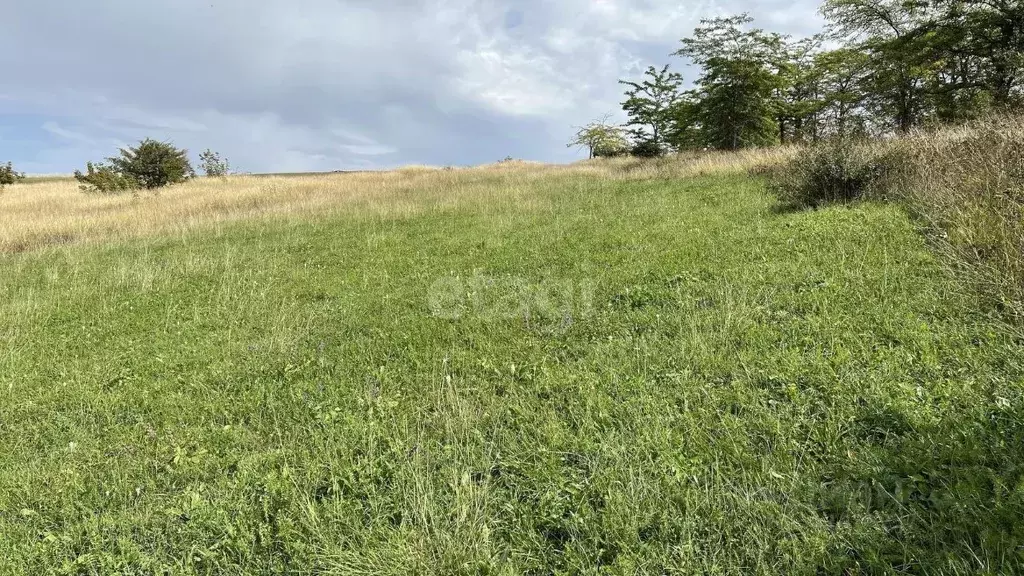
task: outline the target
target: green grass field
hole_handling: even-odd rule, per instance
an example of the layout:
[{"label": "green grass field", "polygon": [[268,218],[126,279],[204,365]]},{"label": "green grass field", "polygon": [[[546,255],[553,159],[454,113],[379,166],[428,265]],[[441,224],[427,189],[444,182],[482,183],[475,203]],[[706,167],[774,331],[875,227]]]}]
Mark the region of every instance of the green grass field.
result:
[{"label": "green grass field", "polygon": [[625,181],[557,175],[527,181],[530,201],[437,203],[417,211],[234,223],[203,232],[102,244],[70,245],[0,257],[0,566],[6,574],[555,574],[1006,573],[1024,567],[1024,347],[1005,323],[947,274],[911,221],[895,206],[872,204],[782,213],[760,183],[741,175]]}]

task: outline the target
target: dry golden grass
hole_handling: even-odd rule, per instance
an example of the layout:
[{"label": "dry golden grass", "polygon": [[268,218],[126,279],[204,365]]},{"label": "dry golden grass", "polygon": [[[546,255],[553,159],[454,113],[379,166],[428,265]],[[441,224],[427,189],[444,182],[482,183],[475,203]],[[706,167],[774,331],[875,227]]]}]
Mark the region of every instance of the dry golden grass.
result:
[{"label": "dry golden grass", "polygon": [[584,172],[591,170],[601,176],[617,178],[683,178],[715,173],[735,171],[744,171],[758,166],[779,164],[794,158],[802,148],[798,146],[783,146],[781,147],[750,149],[731,152],[714,151],[700,152],[686,152],[652,160],[644,160],[628,157],[584,161],[571,166],[577,171]]},{"label": "dry golden grass", "polygon": [[156,234],[181,235],[239,220],[290,217],[304,218],[345,213],[354,215],[400,217],[428,210],[464,205],[482,206],[509,201],[526,206],[540,202],[537,192],[545,185],[569,185],[582,179],[631,179],[682,178],[710,173],[748,169],[759,164],[780,162],[795,152],[786,148],[728,153],[717,152],[679,155],[655,160],[624,158],[586,161],[570,165],[549,165],[516,160],[472,168],[445,169],[415,166],[384,172],[275,176],[234,176],[222,179],[199,179],[153,193],[142,191],[136,194],[104,195],[82,193],[75,180],[50,178],[13,185],[0,192],[0,253],[16,253],[48,246],[85,242],[115,241]]},{"label": "dry golden grass", "polygon": [[1024,116],[991,118],[961,127],[913,134],[899,145],[907,176],[897,184],[896,195],[902,199],[933,229],[939,232],[940,246],[952,256],[947,260],[963,271],[985,293],[997,298],[1001,307],[1020,320],[1024,320]]}]

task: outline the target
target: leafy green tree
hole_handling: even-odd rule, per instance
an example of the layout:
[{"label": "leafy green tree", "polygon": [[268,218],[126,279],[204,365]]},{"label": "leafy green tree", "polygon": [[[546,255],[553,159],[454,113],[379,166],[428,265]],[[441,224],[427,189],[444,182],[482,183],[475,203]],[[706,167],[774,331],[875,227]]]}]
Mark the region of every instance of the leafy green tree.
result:
[{"label": "leafy green tree", "polygon": [[872,106],[880,123],[888,125],[900,132],[906,132],[923,121],[928,110],[926,84],[929,73],[927,63],[923,62],[917,31],[922,21],[927,19],[930,8],[927,2],[896,0],[826,0],[820,12],[831,22],[833,33],[838,37],[855,42],[853,46],[869,56],[870,71],[866,102]]},{"label": "leafy green tree", "polygon": [[172,144],[149,139],[145,139],[135,146],[121,149],[119,156],[108,158],[108,164],[88,162],[86,174],[76,170],[75,177],[82,185],[82,190],[112,193],[140,188],[153,189],[182,182],[195,176],[186,150],[176,148]]},{"label": "leafy green tree", "polygon": [[706,146],[706,139],[702,115],[701,104],[698,93],[692,89],[683,92],[671,111],[671,123],[665,137],[665,142],[670,146],[678,150],[702,148]]},{"label": "leafy green tree", "polygon": [[1024,3],[1001,0],[932,0],[931,9],[913,31],[913,38],[921,63],[930,63],[927,90],[939,120],[954,121],[976,117],[989,108],[1008,109],[1020,103],[1021,84],[1024,79]]},{"label": "leafy green tree", "polygon": [[868,80],[869,68],[869,56],[861,51],[849,48],[840,48],[815,55],[814,67],[820,91],[821,104],[820,115],[822,134],[843,137],[855,134],[864,134],[867,130],[868,118],[864,108],[866,84]]},{"label": "leafy green tree", "polygon": [[[991,88],[995,105],[1006,108],[1018,107],[1024,97],[1024,4],[1018,0],[965,0],[968,27],[976,41],[975,53],[987,58],[985,69],[986,84]],[[954,13],[957,3],[950,0],[943,1],[950,6],[950,12]]]},{"label": "leafy green tree", "polygon": [[199,157],[200,161],[200,168],[207,177],[222,177],[228,175],[230,171],[230,165],[227,159],[220,156],[220,154],[209,149],[202,152]]},{"label": "leafy green tree", "polygon": [[573,147],[584,148],[588,150],[589,158],[602,157],[611,157],[624,154],[629,150],[629,145],[621,127],[608,124],[608,117],[600,121],[596,121],[579,128],[568,146]]},{"label": "leafy green tree", "polygon": [[869,71],[864,88],[864,101],[880,125],[903,132],[925,121],[955,122],[979,116],[990,108],[1011,109],[1020,104],[1024,79],[1024,2],[1013,0],[827,0],[822,9],[838,38],[852,42],[851,47],[868,55]]},{"label": "leafy green tree", "polygon": [[640,82],[620,80],[620,84],[628,86],[622,106],[629,119],[625,125],[632,128],[628,131],[635,142],[650,142],[656,145],[650,149],[663,149],[665,145],[665,138],[672,131],[676,106],[681,97],[679,89],[683,79],[680,74],[669,71],[669,64],[659,70],[652,66],[644,72],[646,79]]},{"label": "leafy green tree", "polygon": [[152,189],[182,182],[194,176],[194,171],[188,159],[187,150],[176,148],[170,143],[147,139],[135,146],[121,149],[119,156],[108,158],[110,165],[113,170],[134,180],[143,188]]},{"label": "leafy green tree", "polygon": [[777,96],[782,80],[779,71],[779,60],[784,38],[777,34],[770,34],[758,29],[748,30],[744,29],[753,21],[748,14],[738,16],[704,19],[691,37],[682,39],[683,48],[673,54],[688,58],[703,70],[696,84],[696,99],[699,103],[700,124],[706,145],[724,149],[733,149],[774,144],[779,140],[779,127],[777,116],[780,107]]},{"label": "leafy green tree", "polygon": [[794,41],[785,38],[779,48],[778,57],[775,65],[778,71],[778,80],[776,84],[777,120],[779,127],[779,139],[781,143],[816,141],[822,134],[821,113],[825,105],[822,90],[822,80],[821,73],[816,64],[816,55],[820,53],[823,37],[817,35]]},{"label": "leafy green tree", "polygon": [[[621,82],[629,87],[623,107],[629,115],[630,135],[635,143],[653,141],[652,150],[710,147],[724,149],[818,140],[823,137],[857,134],[905,132],[925,123],[967,121],[991,110],[1015,110],[1024,105],[1024,0],[824,0],[821,12],[829,22],[829,36],[795,39],[755,28],[748,14],[703,20],[674,55],[687,58],[701,70],[692,90],[680,90],[681,78],[666,68],[649,67],[642,82]],[[837,49],[822,50],[827,40],[841,44]]]}]

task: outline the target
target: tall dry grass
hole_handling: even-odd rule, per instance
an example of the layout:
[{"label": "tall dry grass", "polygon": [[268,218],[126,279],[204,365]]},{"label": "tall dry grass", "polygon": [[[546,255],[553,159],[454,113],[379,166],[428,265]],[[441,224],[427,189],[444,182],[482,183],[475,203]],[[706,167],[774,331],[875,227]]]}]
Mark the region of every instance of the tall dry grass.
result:
[{"label": "tall dry grass", "polygon": [[896,144],[904,166],[894,186],[893,195],[902,201],[934,231],[939,245],[950,256],[947,260],[964,273],[988,295],[1019,320],[1024,319],[1024,117],[1000,117],[953,129],[917,133]]},{"label": "tall dry grass", "polygon": [[741,171],[756,165],[781,161],[794,153],[790,149],[776,149],[726,153],[685,154],[653,160],[626,158],[585,161],[567,166],[514,161],[469,168],[447,169],[417,166],[382,172],[277,176],[235,176],[219,179],[202,178],[152,193],[101,195],[83,193],[74,180],[49,178],[10,186],[0,193],[0,253],[17,253],[52,245],[123,240],[154,234],[186,234],[232,222],[265,218],[303,218],[344,213],[360,216],[400,217],[432,209],[511,202],[526,204],[541,202],[539,191],[546,186],[575,186],[585,179],[642,179],[675,178],[730,171]]},{"label": "tall dry grass", "polygon": [[771,183],[785,203],[803,207],[864,198],[892,200],[903,204],[930,229],[937,246],[947,255],[946,261],[980,289],[978,293],[992,298],[1018,320],[1024,320],[1024,117],[999,116],[961,126],[919,130],[901,138],[853,142],[831,142],[806,150],[771,172]]}]

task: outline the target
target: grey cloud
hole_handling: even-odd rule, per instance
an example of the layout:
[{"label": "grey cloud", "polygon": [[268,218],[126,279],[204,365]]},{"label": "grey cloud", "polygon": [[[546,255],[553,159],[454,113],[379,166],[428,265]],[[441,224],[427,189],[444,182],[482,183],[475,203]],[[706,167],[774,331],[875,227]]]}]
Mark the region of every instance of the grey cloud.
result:
[{"label": "grey cloud", "polygon": [[51,118],[37,128],[57,141],[57,149],[26,150],[24,162],[46,171],[67,171],[113,152],[108,146],[147,136],[170,139],[191,149],[214,147],[248,170],[265,171],[390,166],[406,163],[465,164],[493,161],[507,155],[562,162],[579,156],[564,146],[571,126],[618,109],[620,78],[637,75],[647,65],[680,60],[667,56],[702,16],[748,10],[793,33],[812,33],[814,3],[681,2],[657,0],[583,0],[500,2],[489,0],[437,0],[381,2],[365,0],[262,0],[93,1],[34,0],[7,7],[8,29],[0,39],[0,63],[18,83],[0,88],[5,114]]}]

